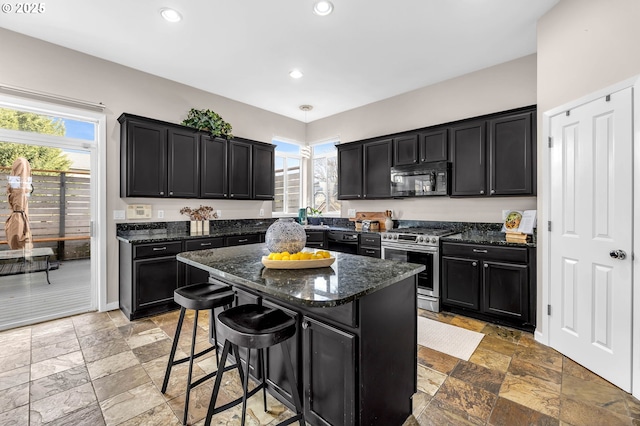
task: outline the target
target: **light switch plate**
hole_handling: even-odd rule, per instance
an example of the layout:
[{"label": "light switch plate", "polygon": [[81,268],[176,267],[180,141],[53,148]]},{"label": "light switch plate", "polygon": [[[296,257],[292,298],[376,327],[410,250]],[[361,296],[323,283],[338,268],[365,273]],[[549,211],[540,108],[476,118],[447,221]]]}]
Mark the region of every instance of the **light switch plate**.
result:
[{"label": "light switch plate", "polygon": [[127,219],[152,219],[152,213],[151,205],[145,205],[139,204],[141,205],[129,205],[126,212],[127,214]]},{"label": "light switch plate", "polygon": [[356,213],[355,209],[348,209],[348,217],[355,217]]},{"label": "light switch plate", "polygon": [[164,210],[158,210],[157,213],[157,218],[159,219],[163,219],[164,217]]},{"label": "light switch plate", "polygon": [[116,220],[124,220],[125,218],[125,210],[114,210],[113,213],[113,219]]}]

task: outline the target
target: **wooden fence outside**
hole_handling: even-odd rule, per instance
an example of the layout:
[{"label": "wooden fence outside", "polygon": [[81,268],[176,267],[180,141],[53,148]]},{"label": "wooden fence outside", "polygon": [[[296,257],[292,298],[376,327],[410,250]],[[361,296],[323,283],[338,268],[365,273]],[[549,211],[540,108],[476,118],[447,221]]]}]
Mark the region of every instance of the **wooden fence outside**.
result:
[{"label": "wooden fence outside", "polygon": [[[69,172],[32,170],[34,190],[28,200],[29,220],[35,247],[52,247],[57,260],[90,258],[90,172],[75,171]],[[5,222],[11,211],[7,198],[0,196],[0,218]],[[4,226],[0,226],[0,250],[9,249],[5,233]],[[10,168],[2,168],[3,183],[10,172]]]}]

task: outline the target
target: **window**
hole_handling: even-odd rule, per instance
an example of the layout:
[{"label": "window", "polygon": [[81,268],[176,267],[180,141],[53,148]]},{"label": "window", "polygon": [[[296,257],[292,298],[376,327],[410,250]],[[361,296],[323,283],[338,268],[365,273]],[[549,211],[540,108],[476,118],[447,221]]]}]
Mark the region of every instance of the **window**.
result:
[{"label": "window", "polygon": [[332,142],[320,144],[313,146],[312,162],[313,172],[312,205],[315,209],[322,211],[325,214],[339,214],[341,210],[340,203],[338,199],[337,176],[337,150],[333,141]]},{"label": "window", "polygon": [[286,214],[297,214],[298,210],[301,206],[301,167],[302,159],[299,145],[273,140],[273,142],[276,146],[275,153],[275,195],[272,209],[273,213]]}]

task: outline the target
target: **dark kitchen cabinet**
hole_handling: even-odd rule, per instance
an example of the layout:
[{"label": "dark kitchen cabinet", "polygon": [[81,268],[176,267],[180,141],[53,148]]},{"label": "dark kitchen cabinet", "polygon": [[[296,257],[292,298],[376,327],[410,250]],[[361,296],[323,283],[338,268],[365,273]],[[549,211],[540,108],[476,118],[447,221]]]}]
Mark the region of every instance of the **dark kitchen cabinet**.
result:
[{"label": "dark kitchen cabinet", "polygon": [[489,140],[489,195],[529,195],[534,194],[535,161],[534,140],[535,135],[534,124],[535,120],[533,111],[520,114],[510,115],[490,120],[488,124]]},{"label": "dark kitchen cabinet", "polygon": [[200,143],[201,149],[200,198],[228,198],[228,193],[227,140],[222,138],[214,138],[202,135]]},{"label": "dark kitchen cabinet", "polygon": [[425,132],[419,133],[419,161],[422,163],[427,162],[448,161],[448,128],[438,128],[440,129],[435,129]]},{"label": "dark kitchen cabinet", "polygon": [[381,239],[380,234],[370,233],[363,233],[359,235],[358,255],[361,255],[378,258],[381,258]]},{"label": "dark kitchen cabinet", "polygon": [[167,133],[166,126],[131,116],[121,115],[119,119],[121,126],[121,197],[164,197],[167,192]]},{"label": "dark kitchen cabinet", "polygon": [[441,270],[442,300],[443,308],[453,310],[459,309],[465,314],[487,320],[495,320],[518,328],[531,329],[535,326],[535,249],[528,247],[498,246],[443,242],[442,247]]},{"label": "dark kitchen cabinet", "polygon": [[[224,237],[212,237],[210,238],[202,238],[184,241],[184,251],[202,250],[223,247],[224,245]],[[184,285],[188,285],[198,283],[208,282],[209,276],[209,272],[205,270],[184,264],[185,273],[184,278]]]},{"label": "dark kitchen cabinet", "polygon": [[229,195],[230,199],[251,199],[252,175],[252,143],[233,139],[229,141],[228,148],[229,152],[228,171],[229,181],[228,179]]},{"label": "dark kitchen cabinet", "polygon": [[355,423],[356,400],[355,378],[356,348],[356,337],[330,325],[305,316],[303,320],[303,381],[305,416],[309,423],[319,425],[351,425]]},{"label": "dark kitchen cabinet", "polygon": [[418,134],[413,134],[411,135],[407,135],[393,138],[393,165],[395,166],[416,164],[420,161],[419,154]]},{"label": "dark kitchen cabinet", "polygon": [[338,186],[338,199],[362,199],[362,194],[363,171],[362,169],[362,143],[350,143],[337,145]]},{"label": "dark kitchen cabinet", "polygon": [[200,174],[199,151],[199,134],[195,130],[180,126],[172,126],[141,117],[124,114],[119,117],[121,125],[121,197],[168,197],[195,198],[199,196],[199,178]]},{"label": "dark kitchen cabinet", "polygon": [[275,146],[270,144],[263,144],[253,143],[252,162],[253,167],[252,174],[252,199],[274,200],[275,192],[275,175],[274,171],[275,165]]},{"label": "dark kitchen cabinet", "polygon": [[392,164],[392,138],[379,141],[364,143],[363,148],[363,198],[367,199],[372,198],[389,198],[391,185],[390,176],[390,171]]},{"label": "dark kitchen cabinet", "polygon": [[486,164],[487,160],[486,149],[486,121],[477,121],[456,126],[451,129],[451,150],[452,172],[452,186],[451,195],[456,196],[485,195],[487,191],[486,179],[487,169]]},{"label": "dark kitchen cabinet", "polygon": [[319,230],[305,230],[306,234],[306,247],[309,247],[317,249],[326,249],[328,245],[327,242],[327,235],[325,231]]},{"label": "dark kitchen cabinet", "polygon": [[163,312],[177,307],[173,300],[173,293],[181,281],[180,266],[175,256],[182,251],[182,242],[173,242],[132,245],[124,242],[120,242],[119,287],[119,295],[120,307],[127,318],[131,320],[150,315]]},{"label": "dark kitchen cabinet", "polygon": [[225,246],[236,246],[264,242],[264,234],[248,234],[246,235],[229,236],[225,237]]}]

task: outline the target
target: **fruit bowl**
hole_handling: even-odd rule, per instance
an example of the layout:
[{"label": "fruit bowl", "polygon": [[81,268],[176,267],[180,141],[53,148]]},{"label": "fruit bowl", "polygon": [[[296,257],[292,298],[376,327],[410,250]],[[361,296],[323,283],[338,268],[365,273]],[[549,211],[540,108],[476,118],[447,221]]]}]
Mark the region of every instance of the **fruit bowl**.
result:
[{"label": "fruit bowl", "polygon": [[267,256],[263,256],[261,260],[263,265],[267,268],[274,269],[297,269],[318,268],[327,267],[334,263],[336,257],[332,257],[320,259],[298,260],[270,260]]}]

